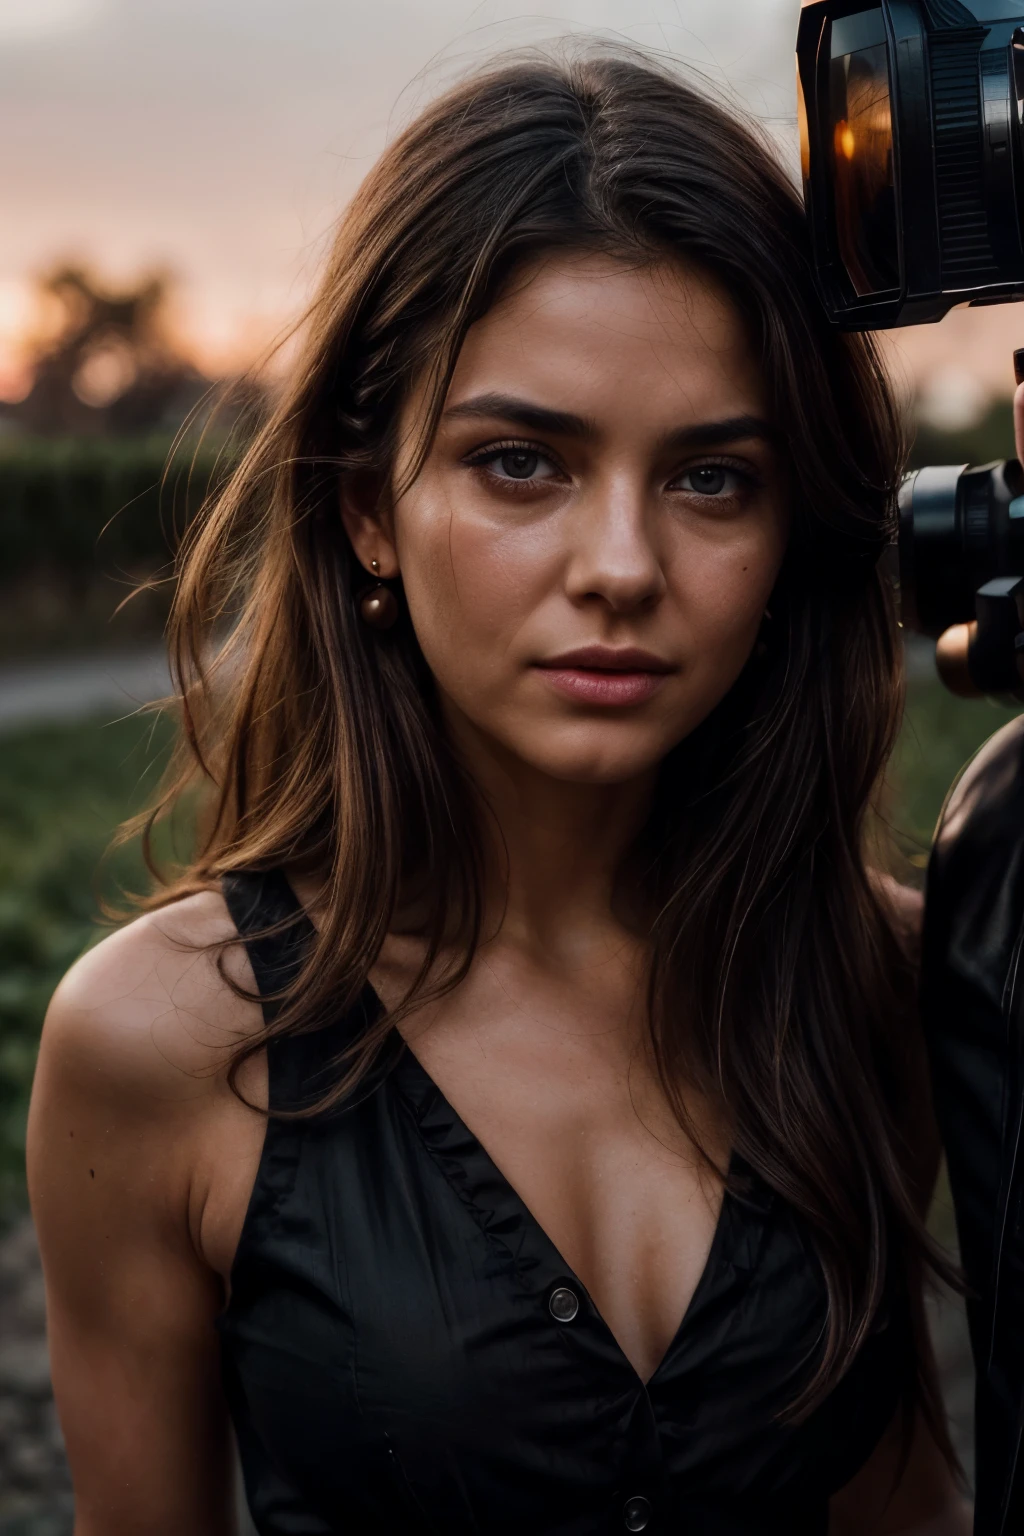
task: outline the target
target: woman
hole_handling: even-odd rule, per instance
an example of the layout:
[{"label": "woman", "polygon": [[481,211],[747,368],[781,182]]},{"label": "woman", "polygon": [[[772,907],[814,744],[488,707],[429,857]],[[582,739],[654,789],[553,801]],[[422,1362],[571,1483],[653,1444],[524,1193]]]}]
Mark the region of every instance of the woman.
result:
[{"label": "woman", "polygon": [[[184,691],[185,754],[164,808],[205,785],[197,856],[142,916],[83,958],[58,990],[45,1029],[31,1123],[31,1185],[47,1274],[54,1380],[76,1482],[79,1536],[229,1530],[228,1420],[234,1420],[255,1524],[267,1536],[355,1531],[812,1533],[966,1532],[921,1313],[934,1150],[904,954],[864,862],[865,819],[898,719],[897,631],[876,560],[889,532],[899,451],[893,410],[870,343],[830,332],[814,299],[802,211],[785,178],[753,134],[668,74],[628,58],[496,67],[438,101],[387,151],[345,216],[289,389],[184,554],[172,633]],[[207,676],[204,647],[230,623],[232,636]]]}]

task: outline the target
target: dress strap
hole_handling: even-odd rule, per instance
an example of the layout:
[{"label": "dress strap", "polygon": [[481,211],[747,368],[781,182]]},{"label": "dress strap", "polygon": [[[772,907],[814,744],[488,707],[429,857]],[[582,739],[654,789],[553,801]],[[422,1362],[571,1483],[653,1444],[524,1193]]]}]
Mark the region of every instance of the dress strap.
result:
[{"label": "dress strap", "polygon": [[281,869],[266,871],[233,871],[222,878],[221,885],[228,911],[245,945],[261,999],[265,1021],[270,1024],[279,1012],[280,1002],[277,995],[288,987],[301,967],[308,946],[314,935],[313,926]]},{"label": "dress strap", "polygon": [[[280,1013],[282,993],[293,984],[304,963],[315,929],[281,869],[265,871],[234,871],[222,877],[221,886],[228,911],[246,948],[268,1026]],[[322,1100],[343,1073],[345,1053],[373,1022],[380,1010],[379,1002],[369,985],[351,1009],[309,1031],[276,1035],[267,1042],[270,1112],[309,1109]],[[370,1090],[380,1080],[378,1074],[369,1074],[364,1091]],[[391,1063],[393,1051],[384,1051],[381,1062]]]}]

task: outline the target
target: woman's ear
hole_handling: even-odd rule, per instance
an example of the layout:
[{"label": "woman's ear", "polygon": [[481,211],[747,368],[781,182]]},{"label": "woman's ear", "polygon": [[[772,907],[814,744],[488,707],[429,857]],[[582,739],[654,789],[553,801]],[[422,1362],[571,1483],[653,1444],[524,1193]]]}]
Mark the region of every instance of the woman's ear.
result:
[{"label": "woman's ear", "polygon": [[368,572],[387,580],[399,576],[399,565],[393,537],[391,512],[381,495],[380,477],[358,472],[342,476],[339,489],[339,509],[343,524],[357,558]]}]

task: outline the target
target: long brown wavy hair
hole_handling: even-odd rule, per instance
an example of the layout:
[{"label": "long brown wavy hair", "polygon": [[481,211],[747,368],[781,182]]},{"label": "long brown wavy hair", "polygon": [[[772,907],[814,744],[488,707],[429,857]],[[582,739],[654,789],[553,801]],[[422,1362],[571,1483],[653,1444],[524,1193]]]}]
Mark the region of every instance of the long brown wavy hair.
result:
[{"label": "long brown wavy hair", "polygon": [[[355,599],[365,580],[339,518],[339,489],[348,476],[389,495],[398,413],[414,381],[426,379],[431,406],[418,461],[429,445],[464,336],[525,262],[556,249],[605,253],[635,263],[680,257],[717,277],[746,322],[789,459],[793,533],[771,609],[770,641],[709,719],[665,759],[648,824],[631,859],[650,901],[649,1027],[662,1082],[684,1124],[683,1085],[699,1084],[733,1125],[736,1151],[811,1227],[828,1289],[828,1325],[810,1381],[792,1412],[808,1412],[840,1378],[891,1298],[894,1275],[912,1291],[934,1257],[922,1225],[913,1126],[917,1111],[911,970],[865,863],[873,795],[894,742],[902,702],[897,627],[877,558],[891,535],[903,443],[897,414],[872,341],[830,329],[816,298],[803,207],[764,137],[651,60],[593,50],[566,59],[530,58],[484,70],[434,102],[383,154],[345,213],[286,389],[230,478],[183,541],[170,637],[184,726],[177,761],[153,821],[201,783],[204,810],[193,860],[168,876],[151,904],[171,901],[235,870],[284,866],[314,873],[322,888],[320,930],[270,1024],[239,1046],[234,1066],[277,1035],[318,1028],[359,996],[405,891],[429,878],[422,971],[400,1010],[382,1017],[339,1067],[328,1103],[349,1094],[405,1011],[464,977],[481,934],[482,860],[478,801],[445,737],[427,667],[407,615],[386,635],[359,622]],[[940,1441],[948,1444],[922,1332],[916,1393]]]}]

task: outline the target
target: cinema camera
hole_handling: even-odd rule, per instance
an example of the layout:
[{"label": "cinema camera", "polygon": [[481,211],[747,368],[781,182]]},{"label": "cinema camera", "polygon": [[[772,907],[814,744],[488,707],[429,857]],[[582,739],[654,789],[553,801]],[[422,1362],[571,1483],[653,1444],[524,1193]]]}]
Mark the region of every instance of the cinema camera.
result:
[{"label": "cinema camera", "polygon": [[[1024,298],[1024,0],[859,0],[804,0],[798,33],[797,68],[803,178],[821,297],[834,324],[848,329],[869,329],[937,321],[957,304],[986,305]],[[900,497],[899,560],[903,622],[911,629],[937,638],[939,671],[954,691],[1011,694],[1024,699],[1024,468],[1015,460],[978,466],[927,467],[907,476]]]}]

